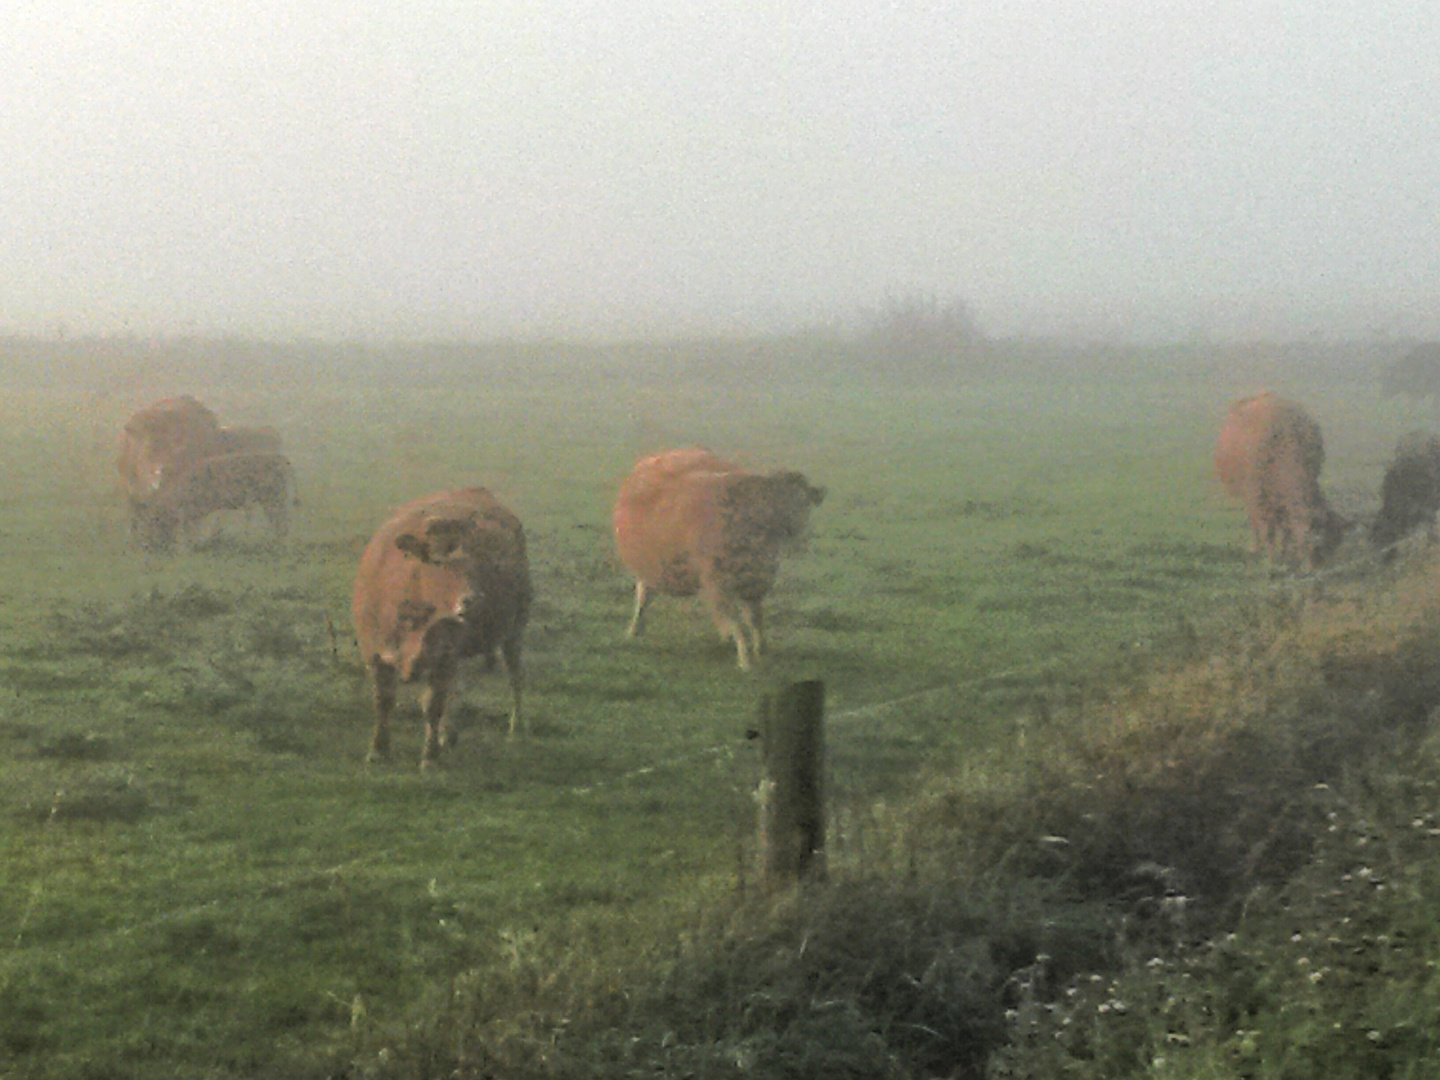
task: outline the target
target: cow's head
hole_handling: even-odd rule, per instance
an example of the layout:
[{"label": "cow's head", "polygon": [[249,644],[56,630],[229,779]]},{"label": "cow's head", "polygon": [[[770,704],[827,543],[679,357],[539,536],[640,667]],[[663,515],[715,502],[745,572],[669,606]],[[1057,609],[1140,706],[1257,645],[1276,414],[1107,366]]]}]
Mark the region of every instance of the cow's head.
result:
[{"label": "cow's head", "polygon": [[466,631],[466,618],[477,598],[475,585],[466,571],[471,558],[469,549],[474,529],[470,522],[439,519],[428,522],[423,530],[404,533],[395,539],[395,547],[416,564],[413,595],[400,603],[397,615],[399,638],[398,666],[402,680],[409,681],[425,676],[435,663],[458,652]]},{"label": "cow's head", "polygon": [[823,502],[826,490],[811,485],[802,474],[790,470],[764,475],[745,475],[736,477],[729,486],[723,503],[728,529],[741,531],[774,543],[784,550],[799,551],[805,547],[811,510]]},{"label": "cow's head", "polygon": [[804,549],[809,535],[809,519],[812,509],[822,504],[826,493],[824,488],[811,485],[803,474],[791,470],[772,474],[764,478],[768,483],[767,497],[772,507],[777,530],[782,544],[787,550],[798,551]]},{"label": "cow's head", "polygon": [[135,491],[146,493],[157,492],[175,467],[202,455],[218,429],[213,416],[203,405],[191,398],[181,398],[172,403],[164,403],[138,414],[125,426],[123,455],[128,460],[124,469]]}]

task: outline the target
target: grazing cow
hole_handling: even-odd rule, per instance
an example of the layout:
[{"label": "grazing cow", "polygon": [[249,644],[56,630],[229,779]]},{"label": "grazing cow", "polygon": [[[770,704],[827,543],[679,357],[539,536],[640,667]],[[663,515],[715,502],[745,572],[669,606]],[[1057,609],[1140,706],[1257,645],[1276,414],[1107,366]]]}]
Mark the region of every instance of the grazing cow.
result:
[{"label": "grazing cow", "polygon": [[[147,546],[166,548],[173,544],[173,506],[167,509],[159,495],[171,480],[194,470],[198,464],[208,458],[241,455],[277,457],[281,452],[281,438],[274,428],[221,427],[212,411],[192,396],[164,399],[137,412],[125,425],[117,465],[129,503],[132,531]],[[172,490],[183,493],[169,497],[183,501],[197,496],[194,485],[205,482],[196,476]],[[258,498],[251,504],[264,505]]]},{"label": "grazing cow", "polygon": [[498,648],[509,678],[513,702],[509,723],[511,738],[521,721],[522,689],[521,645],[532,594],[523,530],[519,519],[482,487],[423,497],[404,506],[377,531],[362,555],[354,590],[353,616],[362,657],[373,678],[377,719],[368,760],[377,761],[389,754],[391,720],[399,681],[429,680],[422,704],[427,727],[421,768],[435,765],[446,736],[445,711],[460,659],[481,655],[492,670]]},{"label": "grazing cow", "polygon": [[682,597],[699,593],[708,605],[721,636],[735,641],[739,666],[746,670],[763,649],[763,600],[774,583],[783,549],[801,547],[812,507],[820,505],[825,493],[797,472],[751,473],[700,447],[666,452],[642,459],[622,485],[612,518],[621,561],[636,577],[635,611],[627,633],[639,636],[646,606],[655,592]]},{"label": "grazing cow", "polygon": [[143,548],[161,552],[172,550],[178,534],[189,533],[208,516],[222,510],[261,508],[275,536],[283,538],[288,530],[288,506],[294,490],[294,473],[288,460],[279,454],[227,454],[197,459],[162,477],[161,485],[147,497],[132,500],[132,529]]},{"label": "grazing cow", "polygon": [[146,497],[157,490],[167,469],[173,470],[180,463],[207,455],[206,450],[214,441],[220,429],[214,413],[193,397],[183,396],[163,400],[136,412],[124,427],[117,464],[126,493],[132,500]]},{"label": "grazing cow", "polygon": [[1397,446],[1394,459],[1384,475],[1382,486],[1382,507],[1370,530],[1370,540],[1375,547],[1386,551],[1406,535],[1422,525],[1434,530],[1440,505],[1440,439],[1423,432],[1413,432],[1403,437]]},{"label": "grazing cow", "polygon": [[1256,551],[1263,545],[1269,556],[1315,569],[1331,557],[1351,524],[1333,511],[1325,499],[1318,482],[1325,455],[1320,427],[1300,405],[1265,392],[1232,404],[1215,453],[1215,470],[1226,491],[1243,502],[1252,529]]}]

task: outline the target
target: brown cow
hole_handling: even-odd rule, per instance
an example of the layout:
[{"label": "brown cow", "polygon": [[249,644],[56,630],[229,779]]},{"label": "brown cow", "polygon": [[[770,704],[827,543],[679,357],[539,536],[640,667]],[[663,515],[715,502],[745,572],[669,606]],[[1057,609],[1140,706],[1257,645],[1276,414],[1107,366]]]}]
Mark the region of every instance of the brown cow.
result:
[{"label": "brown cow", "polygon": [[514,699],[508,727],[513,738],[521,721],[523,680],[520,649],[532,595],[524,536],[520,521],[485,489],[477,487],[423,497],[404,506],[377,531],[362,555],[354,590],[353,616],[362,657],[373,678],[377,719],[368,760],[377,761],[389,755],[389,728],[399,681],[429,680],[423,704],[427,733],[420,767],[427,768],[436,763],[445,737],[445,710],[461,658],[484,656],[488,670],[493,668],[497,648],[503,659]]},{"label": "brown cow", "polygon": [[206,456],[206,448],[212,444],[220,428],[213,412],[193,397],[184,396],[162,400],[136,412],[125,425],[117,465],[127,494],[132,500],[149,496],[159,488],[165,471],[182,462]]},{"label": "brown cow", "polygon": [[746,670],[763,649],[763,600],[774,583],[782,551],[802,546],[811,508],[820,505],[826,493],[797,472],[751,473],[700,447],[666,452],[642,459],[622,485],[612,518],[621,561],[637,577],[635,611],[628,632],[633,638],[642,631],[644,610],[655,592],[682,597],[699,593],[708,605],[721,636],[735,641],[739,666]]},{"label": "brown cow", "polygon": [[230,454],[201,458],[163,476],[159,488],[145,498],[131,500],[132,530],[143,547],[156,551],[172,550],[178,534],[189,533],[208,516],[222,510],[261,508],[275,536],[282,538],[288,533],[288,508],[294,488],[294,473],[288,460],[280,454]]},{"label": "brown cow", "polygon": [[[212,411],[189,395],[162,400],[139,411],[125,424],[117,466],[128,498],[132,531],[147,546],[170,547],[174,537],[164,538],[167,530],[173,534],[173,526],[166,524],[173,516],[165,507],[154,503],[169,480],[186,473],[208,458],[232,455],[280,455],[282,439],[274,428],[221,427]],[[188,501],[196,495],[193,490],[173,497]],[[153,536],[155,543],[146,543],[145,536]],[[230,508],[219,504],[214,509]]]},{"label": "brown cow", "polygon": [[1325,459],[1320,427],[1300,405],[1267,392],[1236,402],[1230,409],[1215,454],[1215,471],[1226,491],[1243,503],[1253,532],[1255,549],[1264,547],[1270,557],[1313,569],[1329,560],[1351,523],[1332,511],[1317,482]]}]

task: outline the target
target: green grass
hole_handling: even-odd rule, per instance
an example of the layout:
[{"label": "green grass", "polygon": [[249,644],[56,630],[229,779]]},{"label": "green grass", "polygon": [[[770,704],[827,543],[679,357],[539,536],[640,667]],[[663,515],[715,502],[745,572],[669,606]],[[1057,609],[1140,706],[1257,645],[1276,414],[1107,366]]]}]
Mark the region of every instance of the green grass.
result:
[{"label": "green grass", "polygon": [[[1242,517],[1212,490],[1208,453],[1230,389],[1202,377],[1012,379],[889,394],[858,377],[759,377],[616,353],[592,371],[565,372],[554,358],[412,356],[405,370],[322,352],[245,364],[181,357],[71,358],[62,380],[28,380],[17,361],[0,406],[0,1075],[20,1077],[312,1076],[410,1046],[457,986],[473,996],[491,971],[527,973],[530,945],[579,933],[601,959],[626,953],[626,941],[733,897],[747,872],[756,755],[743,737],[765,686],[799,676],[826,680],[838,820],[866,821],[934,776],[1183,652],[1204,620],[1269,587],[1263,571],[1246,566]],[[419,494],[478,481],[490,486],[525,521],[538,597],[527,640],[532,738],[506,742],[503,679],[474,679],[455,711],[461,739],[436,776],[419,774],[420,722],[409,704],[389,767],[364,765],[371,710],[349,636],[349,588],[360,548],[391,507]],[[787,561],[769,607],[773,650],[760,677],[745,678],[696,604],[658,601],[643,641],[623,641],[631,586],[612,555],[607,516],[616,485],[639,453],[698,441],[756,463],[800,468],[830,490],[807,554]],[[277,547],[237,516],[212,541],[169,560],[148,559],[129,545],[112,462],[117,431],[135,406],[178,391],[198,393],[228,423],[272,423],[284,433],[302,496],[290,543]],[[1327,475],[1363,505],[1408,414],[1363,415],[1351,387],[1320,388],[1307,400],[1338,415]]]}]

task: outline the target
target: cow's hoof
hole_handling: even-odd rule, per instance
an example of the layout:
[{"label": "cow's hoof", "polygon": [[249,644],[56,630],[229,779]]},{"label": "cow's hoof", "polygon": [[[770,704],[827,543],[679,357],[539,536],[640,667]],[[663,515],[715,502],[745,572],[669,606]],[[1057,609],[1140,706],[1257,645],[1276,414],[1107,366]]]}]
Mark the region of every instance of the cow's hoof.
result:
[{"label": "cow's hoof", "polygon": [[388,754],[383,751],[371,748],[366,757],[367,764],[381,764],[388,761]]},{"label": "cow's hoof", "polygon": [[420,763],[420,771],[424,774],[431,773],[439,768],[439,763],[437,759],[424,758]]}]

